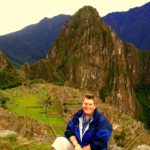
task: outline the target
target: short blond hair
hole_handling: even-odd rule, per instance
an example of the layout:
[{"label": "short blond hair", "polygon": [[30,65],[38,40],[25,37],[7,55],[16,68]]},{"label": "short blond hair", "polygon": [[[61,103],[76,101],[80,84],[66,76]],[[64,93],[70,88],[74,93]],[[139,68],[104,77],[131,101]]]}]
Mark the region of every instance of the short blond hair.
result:
[{"label": "short blond hair", "polygon": [[94,95],[90,93],[87,93],[83,95],[83,102],[86,98],[87,99],[93,100],[95,104],[97,104],[97,100],[95,96]]}]

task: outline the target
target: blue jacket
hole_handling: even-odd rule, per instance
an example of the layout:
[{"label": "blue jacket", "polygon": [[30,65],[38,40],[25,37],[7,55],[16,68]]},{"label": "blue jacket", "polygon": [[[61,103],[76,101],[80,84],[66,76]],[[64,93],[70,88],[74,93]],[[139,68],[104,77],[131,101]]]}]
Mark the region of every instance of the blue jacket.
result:
[{"label": "blue jacket", "polygon": [[111,135],[112,131],[112,126],[103,114],[97,111],[97,109],[95,109],[92,122],[90,122],[89,128],[85,133],[83,136],[82,140],[82,142],[80,138],[79,125],[79,118],[82,116],[83,112],[82,110],[78,111],[71,120],[69,120],[65,133],[65,136],[68,140],[72,135],[76,136],[77,139],[80,145],[83,147],[89,144],[90,144],[91,148],[91,150],[107,150],[107,145]]}]

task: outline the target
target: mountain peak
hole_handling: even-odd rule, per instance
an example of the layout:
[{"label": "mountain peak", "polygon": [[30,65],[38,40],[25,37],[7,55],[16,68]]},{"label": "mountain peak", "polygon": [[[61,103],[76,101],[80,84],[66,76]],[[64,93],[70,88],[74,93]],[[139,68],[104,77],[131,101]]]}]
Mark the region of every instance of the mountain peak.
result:
[{"label": "mountain peak", "polygon": [[74,19],[76,17],[79,19],[84,21],[86,19],[90,19],[91,20],[97,18],[95,19],[100,20],[100,18],[99,14],[95,8],[91,6],[84,6],[84,7],[78,10],[77,13],[75,13],[74,17],[73,15]]},{"label": "mountain peak", "polygon": [[80,8],[75,15],[77,14],[81,14],[86,16],[95,14],[95,15],[99,16],[98,12],[97,11],[94,7],[90,6],[85,6],[81,8]]},{"label": "mountain peak", "polygon": [[[93,50],[94,51],[96,51],[98,48],[103,47],[103,44],[106,44],[106,40],[107,36],[109,39],[110,30],[102,21],[96,9],[90,6],[84,6],[84,7],[80,9],[72,16],[69,19],[66,23],[64,27],[56,41],[54,42],[52,50],[49,51],[49,58],[54,59],[52,58],[57,59],[53,54],[56,53],[58,53],[56,51],[59,51],[58,54],[58,56],[61,49],[61,53],[67,53],[68,57],[70,52],[76,53],[77,56],[78,54],[78,58],[84,56],[80,53],[82,53],[86,54]],[[57,50],[54,50],[54,47],[57,46]],[[97,43],[101,41],[102,40],[101,44]],[[71,45],[71,47],[68,47],[68,45]],[[53,53],[53,49],[55,52]],[[96,47],[95,49],[93,48]]]}]

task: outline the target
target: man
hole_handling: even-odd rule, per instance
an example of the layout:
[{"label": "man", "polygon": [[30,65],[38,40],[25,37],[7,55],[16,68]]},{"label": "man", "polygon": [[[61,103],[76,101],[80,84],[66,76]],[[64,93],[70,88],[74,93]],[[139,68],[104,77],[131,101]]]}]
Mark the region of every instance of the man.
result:
[{"label": "man", "polygon": [[96,106],[97,106],[97,102],[93,94],[85,94],[83,97],[82,109],[78,111],[68,123],[65,133],[65,137],[58,137],[52,145],[52,147],[56,150],[107,150],[107,145],[111,135],[112,131],[112,126],[102,113],[98,112]]}]

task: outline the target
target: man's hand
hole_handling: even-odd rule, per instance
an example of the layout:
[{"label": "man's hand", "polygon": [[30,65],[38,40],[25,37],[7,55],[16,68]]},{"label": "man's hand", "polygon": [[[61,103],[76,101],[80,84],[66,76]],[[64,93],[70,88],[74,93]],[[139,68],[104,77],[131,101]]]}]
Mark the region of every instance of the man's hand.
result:
[{"label": "man's hand", "polygon": [[75,150],[83,150],[81,146],[79,145],[81,144],[77,144],[75,147]]},{"label": "man's hand", "polygon": [[86,146],[81,150],[91,150],[91,149],[90,145],[88,145]]}]

